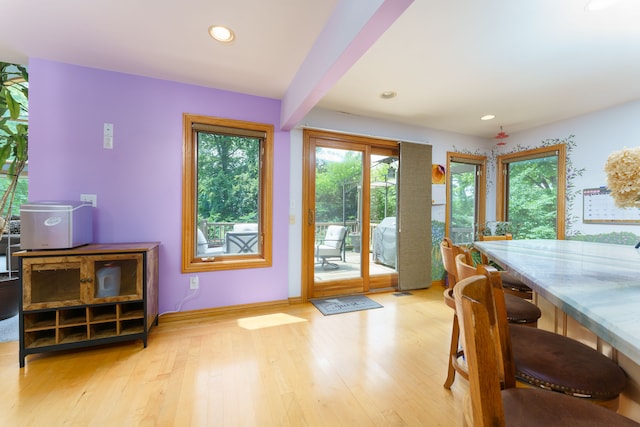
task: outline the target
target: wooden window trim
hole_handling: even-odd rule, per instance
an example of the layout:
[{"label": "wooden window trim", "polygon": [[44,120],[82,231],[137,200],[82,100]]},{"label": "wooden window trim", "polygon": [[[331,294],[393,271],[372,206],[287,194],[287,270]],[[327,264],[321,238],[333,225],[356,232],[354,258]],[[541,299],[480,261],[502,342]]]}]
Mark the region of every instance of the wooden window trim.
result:
[{"label": "wooden window trim", "polygon": [[452,207],[451,192],[451,163],[465,163],[480,166],[480,176],[478,180],[477,208],[478,210],[478,224],[483,224],[486,220],[486,188],[487,160],[486,156],[454,152],[447,152],[446,179],[445,223],[445,236],[451,237],[451,211]]},{"label": "wooden window trim", "polygon": [[525,151],[516,152],[499,156],[498,155],[496,169],[497,176],[496,191],[496,221],[504,221],[506,216],[506,211],[505,189],[506,181],[505,176],[508,164],[517,161],[521,161],[554,156],[558,156],[558,172],[557,183],[558,193],[557,198],[556,239],[565,239],[566,227],[566,167],[567,157],[565,144],[558,144]]},{"label": "wooden window trim", "polygon": [[[183,164],[182,237],[182,272],[187,273],[239,269],[270,267],[272,263],[272,223],[273,189],[274,133],[273,125],[189,114],[184,113],[183,118]],[[257,254],[226,255],[218,257],[197,257],[195,253],[196,225],[196,188],[197,184],[196,171],[196,157],[194,124],[198,124],[250,130],[265,133],[265,137],[260,169],[261,177],[259,224],[260,236],[262,243],[262,252]]]}]

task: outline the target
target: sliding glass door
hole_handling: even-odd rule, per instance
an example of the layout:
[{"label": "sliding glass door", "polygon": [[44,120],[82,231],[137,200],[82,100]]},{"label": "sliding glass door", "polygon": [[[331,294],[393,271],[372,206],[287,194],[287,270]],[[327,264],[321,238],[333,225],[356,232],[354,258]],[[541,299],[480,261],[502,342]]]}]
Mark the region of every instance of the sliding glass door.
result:
[{"label": "sliding glass door", "polygon": [[307,298],[366,292],[374,288],[391,287],[397,284],[395,244],[396,233],[395,226],[396,200],[395,175],[398,165],[396,143],[355,136],[318,131],[305,130],[304,158],[303,207],[306,217],[303,226],[303,284]]},{"label": "sliding glass door", "polygon": [[319,283],[341,279],[361,279],[362,264],[360,254],[361,243],[363,162],[364,152],[342,148],[325,147],[319,144],[315,148],[315,200],[314,255],[316,263],[314,280]]},{"label": "sliding glass door", "polygon": [[371,263],[369,263],[369,276],[385,275],[396,270],[397,262],[397,181],[399,162],[398,157],[392,152],[379,151],[379,154],[372,154],[370,158],[370,180],[369,184],[370,190],[370,229],[371,243],[368,249],[371,254]]}]

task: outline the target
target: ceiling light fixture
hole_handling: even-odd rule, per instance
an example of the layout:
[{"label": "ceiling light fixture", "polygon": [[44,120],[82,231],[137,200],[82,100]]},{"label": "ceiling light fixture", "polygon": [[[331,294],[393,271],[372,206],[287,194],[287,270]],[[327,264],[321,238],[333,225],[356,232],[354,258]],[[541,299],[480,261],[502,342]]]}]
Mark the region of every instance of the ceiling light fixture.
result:
[{"label": "ceiling light fixture", "polygon": [[485,115],[480,118],[481,120],[486,121],[491,120],[495,118],[495,115],[489,114],[487,115]]},{"label": "ceiling light fixture", "polygon": [[494,138],[498,140],[497,144],[498,146],[502,146],[506,145],[506,142],[504,140],[510,136],[504,132],[502,126],[500,126],[500,131]]},{"label": "ceiling light fixture", "polygon": [[235,35],[233,31],[229,28],[225,26],[218,25],[214,25],[209,27],[209,33],[212,38],[223,43],[229,43],[235,39]]},{"label": "ceiling light fixture", "polygon": [[397,93],[393,91],[385,91],[381,93],[380,96],[383,99],[391,99],[397,96]]}]

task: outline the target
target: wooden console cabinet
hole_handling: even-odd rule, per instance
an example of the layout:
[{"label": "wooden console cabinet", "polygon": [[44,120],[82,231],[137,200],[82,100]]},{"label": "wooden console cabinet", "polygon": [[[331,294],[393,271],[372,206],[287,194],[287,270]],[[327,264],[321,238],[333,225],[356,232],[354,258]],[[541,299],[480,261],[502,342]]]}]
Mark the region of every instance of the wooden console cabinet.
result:
[{"label": "wooden console cabinet", "polygon": [[19,367],[24,367],[26,356],[30,354],[83,347],[129,340],[141,339],[146,348],[148,333],[152,325],[158,322],[158,242],[147,243],[93,244],[71,249],[22,251],[15,254],[19,259],[21,283],[21,301],[19,315],[20,339]]}]

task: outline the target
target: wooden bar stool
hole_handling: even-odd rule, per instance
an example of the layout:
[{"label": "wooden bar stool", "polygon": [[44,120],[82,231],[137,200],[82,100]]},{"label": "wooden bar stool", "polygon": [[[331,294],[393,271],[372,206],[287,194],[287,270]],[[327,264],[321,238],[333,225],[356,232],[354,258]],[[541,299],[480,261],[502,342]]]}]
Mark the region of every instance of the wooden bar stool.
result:
[{"label": "wooden bar stool", "polygon": [[[537,322],[542,314],[540,309],[534,304],[527,300],[509,293],[505,292],[504,296],[508,323],[526,324],[528,326],[537,327]],[[469,263],[469,257],[463,254],[458,254],[455,259],[459,280],[478,274],[477,268]],[[501,273],[500,278],[503,278]]]},{"label": "wooden bar stool", "polygon": [[[533,293],[530,287],[525,284],[512,275],[509,271],[501,271],[503,286],[506,292],[529,300],[533,299]],[[491,241],[512,240],[512,235],[508,233],[504,235],[485,236],[479,233],[478,240],[481,241]],[[482,264],[488,264],[488,260],[483,253],[482,258]]]},{"label": "wooden bar stool", "polygon": [[521,427],[538,426],[546,427],[590,425],[595,426],[636,426],[640,424],[604,408],[570,396],[540,389],[515,387],[515,366],[509,328],[500,328],[507,322],[500,322],[500,303],[495,300],[496,286],[491,284],[485,275],[476,275],[460,281],[454,289],[454,295],[462,328],[461,333],[464,340],[469,371],[469,394],[463,403],[466,425],[478,427],[515,426]]},{"label": "wooden bar stool", "polygon": [[[444,295],[445,303],[454,310],[454,314],[452,328],[452,333],[450,345],[447,377],[444,384],[445,388],[450,389],[455,379],[456,373],[467,379],[467,369],[465,364],[462,359],[464,353],[459,347],[460,342],[459,335],[459,323],[455,311],[455,302],[453,296],[453,290],[461,274],[465,275],[469,274],[477,274],[475,267],[469,267],[471,271],[465,268],[462,273],[456,264],[456,259],[463,260],[465,267],[472,262],[470,253],[453,244],[450,239],[446,238],[441,243],[441,252],[444,266],[449,278],[449,288],[445,290]],[[541,315],[539,308],[528,301],[509,294],[507,310],[509,322],[520,323],[530,325],[535,327]]]},{"label": "wooden bar stool", "polygon": [[451,308],[454,312],[452,326],[452,331],[449,354],[447,377],[444,384],[445,388],[449,389],[455,380],[456,373],[467,379],[468,377],[466,365],[462,362],[463,352],[459,348],[459,325],[455,310],[455,301],[453,297],[453,290],[457,281],[457,272],[455,264],[455,256],[461,253],[460,248],[452,243],[449,238],[444,238],[440,245],[443,264],[447,275],[449,287],[443,293],[445,304]]},{"label": "wooden bar stool", "polygon": [[490,266],[478,265],[478,272],[487,278],[493,290],[498,325],[502,333],[510,337],[516,377],[520,382],[534,387],[557,392],[604,406],[617,411],[620,394],[626,386],[627,380],[625,373],[616,363],[594,349],[574,339],[558,334],[535,328],[531,328],[507,322],[505,299],[506,295],[501,284],[501,276],[497,270]]}]

